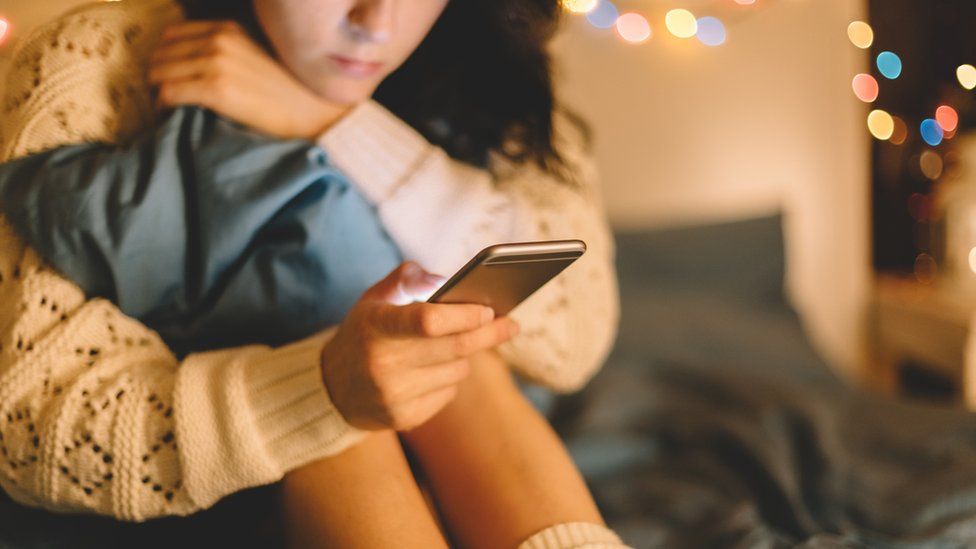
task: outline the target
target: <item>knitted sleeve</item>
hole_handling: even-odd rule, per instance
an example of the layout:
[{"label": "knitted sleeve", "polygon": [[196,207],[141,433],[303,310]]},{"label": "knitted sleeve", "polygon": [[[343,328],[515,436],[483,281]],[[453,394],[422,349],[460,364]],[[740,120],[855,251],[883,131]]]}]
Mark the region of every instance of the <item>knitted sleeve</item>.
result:
[{"label": "knitted sleeve", "polygon": [[521,334],[498,350],[521,375],[561,392],[578,390],[601,367],[616,334],[619,307],[612,238],[602,207],[596,170],[578,132],[564,119],[556,117],[558,147],[574,170],[579,185],[567,184],[532,166],[501,166],[497,176],[453,159],[383,107],[372,101],[361,104],[318,139],[336,166],[346,174],[378,208],[382,222],[406,258],[415,260],[429,270],[449,276],[485,246],[501,242],[578,238],[587,242],[587,253],[510,313],[521,324]]},{"label": "knitted sleeve", "polygon": [[[240,489],[276,481],[287,471],[324,456],[335,454],[357,441],[363,434],[346,423],[330,402],[319,372],[319,352],[330,335],[329,331],[277,349],[256,345],[190,355],[180,363],[156,334],[103,299],[86,300],[82,290],[47,267],[34,251],[22,244],[7,221],[0,218],[0,485],[16,501],[57,511],[99,513],[129,520],[193,513]],[[92,139],[113,139],[139,128],[149,109],[137,70],[153,28],[175,16],[170,3],[147,0],[140,3],[105,3],[71,13],[41,30],[16,53],[0,123],[5,128],[22,128],[15,133],[5,132],[1,145],[4,158],[64,143]],[[41,104],[53,108],[54,117],[32,117]]]},{"label": "knitted sleeve", "polygon": [[192,513],[235,491],[279,480],[285,472],[318,458],[337,453],[360,439],[362,433],[346,423],[330,401],[319,373],[319,354],[329,332],[275,350],[258,345],[191,355],[180,364],[156,334],[102,299],[86,300],[79,288],[45,267],[34,252],[20,243],[5,221],[0,224],[0,484],[16,501],[53,510],[107,514],[126,520]]}]

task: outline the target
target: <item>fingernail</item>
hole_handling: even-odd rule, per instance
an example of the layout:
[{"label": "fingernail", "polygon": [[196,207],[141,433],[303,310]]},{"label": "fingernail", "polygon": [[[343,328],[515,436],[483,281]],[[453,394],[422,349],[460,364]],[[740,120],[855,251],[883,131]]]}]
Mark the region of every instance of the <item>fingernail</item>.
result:
[{"label": "fingernail", "polygon": [[486,324],[490,322],[494,319],[494,312],[492,308],[488,307],[484,307],[481,314],[481,318],[482,324]]}]

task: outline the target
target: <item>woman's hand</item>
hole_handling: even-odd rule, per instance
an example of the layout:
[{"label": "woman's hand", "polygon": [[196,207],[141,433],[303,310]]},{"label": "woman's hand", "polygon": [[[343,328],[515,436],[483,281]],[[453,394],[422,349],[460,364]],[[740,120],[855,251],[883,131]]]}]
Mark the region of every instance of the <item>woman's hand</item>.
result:
[{"label": "woman's hand", "polygon": [[358,428],[408,430],[423,423],[451,401],[457,393],[457,386],[469,373],[468,357],[506,342],[518,332],[518,324],[506,317],[495,319],[492,309],[479,305],[413,303],[406,305],[394,305],[403,296],[430,293],[437,278],[408,261],[366,292],[349,313],[333,339],[324,347],[321,358],[323,379],[332,401],[347,422]]},{"label": "woman's hand", "polygon": [[248,36],[236,22],[188,21],[168,27],[150,60],[149,82],[158,87],[157,107],[164,108],[193,104],[209,108],[226,117],[265,133],[282,138],[314,138],[340,118],[350,107],[330,104],[305,86]]}]

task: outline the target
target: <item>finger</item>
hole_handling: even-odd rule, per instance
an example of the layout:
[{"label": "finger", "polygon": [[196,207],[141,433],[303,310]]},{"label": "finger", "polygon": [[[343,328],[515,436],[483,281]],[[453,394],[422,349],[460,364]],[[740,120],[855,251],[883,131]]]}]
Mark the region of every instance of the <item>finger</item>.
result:
[{"label": "finger", "polygon": [[166,27],[161,34],[161,42],[167,42],[189,38],[194,38],[206,36],[210,36],[218,32],[235,32],[239,27],[235,22],[229,21],[195,20],[190,20],[174,24]]},{"label": "finger", "polygon": [[216,110],[219,94],[215,92],[215,88],[205,77],[191,80],[173,81],[166,81],[160,86],[157,101],[157,107],[175,107],[181,105],[195,105]]},{"label": "finger", "polygon": [[517,334],[519,329],[518,323],[507,317],[502,317],[482,327],[466,332],[434,338],[416,338],[400,341],[397,350],[397,362],[405,366],[424,366],[433,364],[444,363],[466,358],[485,350],[491,349],[509,340]]},{"label": "finger", "polygon": [[420,265],[412,261],[405,261],[381,280],[368,289],[362,296],[367,299],[384,301],[388,303],[393,303],[402,302],[408,297],[405,292],[403,286],[403,281],[419,277],[425,272]]},{"label": "finger", "polygon": [[487,324],[494,318],[494,312],[490,307],[474,304],[437,304],[420,302],[401,306],[388,306],[375,309],[374,319],[380,332],[393,337],[438,337],[472,331]]},{"label": "finger", "polygon": [[151,84],[157,85],[169,82],[174,82],[197,79],[201,78],[213,72],[215,68],[212,61],[208,58],[198,57],[199,58],[155,64],[151,66],[148,75],[148,79]]},{"label": "finger", "polygon": [[431,392],[419,398],[412,403],[406,418],[393,427],[399,431],[409,430],[418,427],[426,422],[440,411],[456,397],[458,390],[456,385]]},{"label": "finger", "polygon": [[205,37],[203,38],[193,38],[165,43],[156,48],[152,53],[150,59],[150,64],[153,65],[171,61],[196,58],[200,57],[213,55],[216,50],[215,43],[209,38]]},{"label": "finger", "polygon": [[397,382],[400,387],[396,400],[403,402],[414,400],[431,392],[440,390],[444,388],[457,385],[470,374],[470,364],[468,360],[463,359],[406,370],[399,374]]},{"label": "finger", "polygon": [[412,302],[425,302],[446,282],[447,278],[442,276],[431,273],[425,271],[421,276],[416,276],[403,281],[401,285],[403,291],[410,297]]}]

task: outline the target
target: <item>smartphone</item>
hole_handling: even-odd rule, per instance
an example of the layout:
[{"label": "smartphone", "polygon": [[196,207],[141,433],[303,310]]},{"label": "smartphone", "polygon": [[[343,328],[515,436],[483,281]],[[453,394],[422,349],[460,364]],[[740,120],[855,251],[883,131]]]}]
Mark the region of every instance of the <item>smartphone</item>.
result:
[{"label": "smartphone", "polygon": [[442,285],[427,301],[433,303],[474,303],[491,307],[497,316],[504,316],[585,253],[586,245],[582,240],[553,240],[546,241],[496,244],[485,248]]}]

